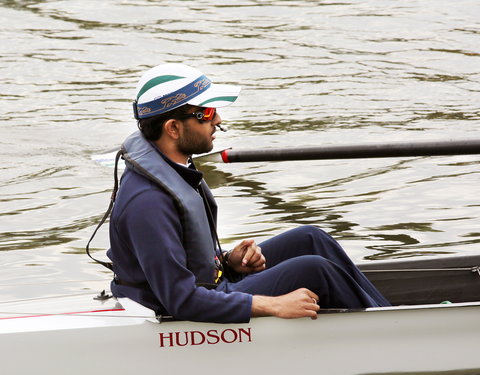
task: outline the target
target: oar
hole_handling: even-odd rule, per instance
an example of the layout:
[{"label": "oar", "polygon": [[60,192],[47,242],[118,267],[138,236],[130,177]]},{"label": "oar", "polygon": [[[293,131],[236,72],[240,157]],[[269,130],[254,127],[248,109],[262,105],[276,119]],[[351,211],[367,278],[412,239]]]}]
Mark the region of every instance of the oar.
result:
[{"label": "oar", "polygon": [[338,146],[319,146],[288,148],[249,149],[241,150],[228,149],[208,154],[198,156],[196,160],[230,163],[243,162],[280,161],[301,160],[344,159],[399,157],[431,156],[452,155],[480,154],[480,139],[473,140],[438,141],[424,142],[410,142],[344,145]]}]

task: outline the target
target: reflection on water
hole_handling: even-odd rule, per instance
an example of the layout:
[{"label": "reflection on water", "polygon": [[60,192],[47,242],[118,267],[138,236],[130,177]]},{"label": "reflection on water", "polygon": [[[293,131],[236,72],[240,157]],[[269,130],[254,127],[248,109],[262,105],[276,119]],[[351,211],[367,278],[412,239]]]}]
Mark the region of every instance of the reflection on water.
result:
[{"label": "reflection on water", "polygon": [[[381,259],[395,257],[407,257],[425,255],[454,253],[458,247],[476,244],[480,241],[478,232],[466,233],[461,236],[471,238],[454,241],[426,243],[419,240],[419,233],[441,233],[440,225],[431,221],[404,222],[398,220],[412,215],[410,203],[416,199],[412,195],[403,207],[406,215],[399,217],[384,216],[380,225],[372,225],[365,228],[367,235],[362,235],[358,227],[362,224],[348,219],[350,211],[355,211],[357,206],[382,207],[387,196],[403,190],[413,190],[413,195],[417,190],[423,195],[423,190],[428,189],[428,185],[439,180],[462,177],[463,173],[439,176],[431,176],[425,179],[416,181],[407,181],[401,185],[391,184],[378,189],[375,183],[379,176],[386,175],[395,179],[394,175],[403,169],[408,170],[414,165],[415,160],[390,161],[387,165],[362,171],[355,170],[353,174],[312,184],[308,178],[305,185],[295,184],[295,179],[284,183],[283,187],[288,190],[280,192],[268,189],[268,182],[259,181],[270,172],[260,172],[236,175],[219,170],[215,165],[201,165],[201,169],[205,172],[207,181],[214,190],[223,190],[228,186],[233,198],[249,199],[254,196],[258,211],[251,214],[248,221],[253,225],[272,224],[264,229],[255,231],[256,236],[267,237],[273,232],[279,232],[278,226],[286,229],[285,223],[323,225],[339,241],[362,240],[362,246],[375,252],[364,259]],[[439,218],[438,221],[476,222],[477,215],[445,219]],[[349,190],[359,184],[369,190],[349,194]],[[231,242],[241,239],[244,234],[234,234],[227,238]],[[441,209],[441,202],[437,202],[437,209]],[[298,162],[294,162],[289,165],[295,165],[299,166]],[[393,205],[398,206],[399,202],[393,201]],[[280,169],[282,163],[275,163]],[[393,224],[383,224],[393,220]],[[376,216],[383,215],[377,211]]]},{"label": "reflection on water", "polygon": [[[218,135],[216,148],[281,147],[418,140],[478,138],[480,129],[478,28],[479,3],[473,0],[427,2],[374,0],[337,2],[285,1],[149,1],[121,2],[110,0],[100,2],[41,0],[3,1],[1,5],[0,83],[2,87],[0,191],[0,245],[2,264],[1,286],[29,278],[60,282],[105,278],[105,273],[82,255],[82,249],[107,206],[112,182],[111,169],[91,162],[90,156],[116,147],[134,128],[130,103],[138,76],[146,69],[161,62],[187,62],[200,68],[214,80],[241,85],[244,89],[238,102],[220,112],[230,132]],[[478,167],[480,156],[443,157],[370,160],[339,160],[222,165],[206,164],[201,166],[220,206],[220,234],[226,246],[249,235],[260,240],[300,224],[317,224],[334,235],[356,261],[477,251],[479,239]],[[107,229],[103,229],[92,246],[100,253],[108,246]],[[9,297],[30,292],[9,289]]]}]

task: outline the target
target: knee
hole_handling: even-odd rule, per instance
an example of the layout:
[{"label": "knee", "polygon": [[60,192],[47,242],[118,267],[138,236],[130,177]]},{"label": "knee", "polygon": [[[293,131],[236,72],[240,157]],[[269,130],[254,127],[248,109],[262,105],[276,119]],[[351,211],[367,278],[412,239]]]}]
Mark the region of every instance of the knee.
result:
[{"label": "knee", "polygon": [[317,226],[311,225],[304,225],[297,228],[300,232],[307,234],[314,234],[319,231],[322,232]]},{"label": "knee", "polygon": [[313,236],[329,236],[325,231],[314,225],[303,225],[298,228],[298,230],[302,233],[306,235]]},{"label": "knee", "polygon": [[299,233],[304,239],[308,240],[311,244],[315,244],[319,241],[331,241],[332,237],[324,231],[321,229],[313,225],[306,225],[298,228],[299,232]]},{"label": "knee", "polygon": [[327,233],[321,229],[315,226],[311,225],[307,225],[299,228],[302,234],[303,235],[299,236],[302,240],[302,247],[309,249],[309,254],[320,255],[328,259],[339,257],[346,257],[346,253],[338,242],[331,236]]},{"label": "knee", "polygon": [[317,291],[320,285],[328,285],[329,275],[331,275],[333,270],[332,265],[326,258],[314,255],[305,255],[294,259],[289,265],[290,281],[298,283],[298,287],[305,287]]},{"label": "knee", "polygon": [[327,270],[331,268],[331,262],[327,259],[322,256],[314,255],[304,255],[296,258],[292,261],[293,265],[292,270],[295,272],[300,274],[311,275],[318,272],[322,273]]}]

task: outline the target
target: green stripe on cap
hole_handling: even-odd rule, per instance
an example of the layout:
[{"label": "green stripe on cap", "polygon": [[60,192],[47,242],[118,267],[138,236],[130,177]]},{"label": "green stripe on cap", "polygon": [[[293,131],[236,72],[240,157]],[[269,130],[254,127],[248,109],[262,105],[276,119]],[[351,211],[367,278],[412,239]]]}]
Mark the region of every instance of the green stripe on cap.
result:
[{"label": "green stripe on cap", "polygon": [[173,80],[185,78],[185,77],[170,75],[166,75],[162,76],[159,76],[152,79],[147,82],[139,91],[137,95],[137,100],[139,99],[141,95],[153,87],[166,82],[173,81]]},{"label": "green stripe on cap", "polygon": [[199,104],[198,106],[205,107],[205,103],[206,104],[217,101],[226,101],[233,102],[239,97],[237,96],[223,96],[221,97],[215,97],[207,100]]}]

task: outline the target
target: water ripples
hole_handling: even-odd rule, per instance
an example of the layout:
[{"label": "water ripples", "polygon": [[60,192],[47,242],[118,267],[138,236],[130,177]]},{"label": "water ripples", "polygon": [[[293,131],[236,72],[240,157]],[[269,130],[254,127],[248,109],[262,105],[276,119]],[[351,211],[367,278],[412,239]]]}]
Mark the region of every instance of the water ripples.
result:
[{"label": "water ripples", "polygon": [[[480,55],[478,48],[480,5],[474,0],[424,2],[379,0],[331,2],[291,1],[147,1],[108,1],[5,0],[0,7],[2,21],[0,55],[1,110],[0,147],[4,159],[0,171],[0,251],[17,260],[16,250],[43,255],[50,260],[33,262],[28,255],[13,262],[21,275],[26,264],[48,275],[56,263],[64,265],[78,256],[108,202],[112,171],[89,160],[91,155],[115,148],[134,128],[130,104],[138,77],[145,69],[161,62],[185,62],[198,67],[216,81],[241,85],[244,91],[235,105],[220,111],[231,131],[217,137],[217,147],[290,147],[314,145],[471,138],[478,138],[480,127]],[[377,160],[292,162],[202,166],[221,207],[221,235],[227,244],[249,235],[263,238],[301,224],[318,224],[335,235],[355,260],[421,256],[478,250],[478,172],[479,156]],[[85,260],[81,272],[97,275],[101,272]],[[93,247],[99,250],[109,246],[104,232]]]}]

